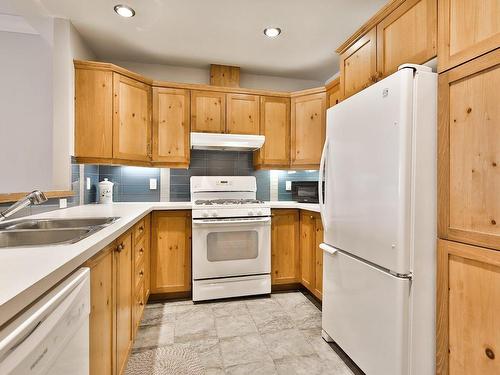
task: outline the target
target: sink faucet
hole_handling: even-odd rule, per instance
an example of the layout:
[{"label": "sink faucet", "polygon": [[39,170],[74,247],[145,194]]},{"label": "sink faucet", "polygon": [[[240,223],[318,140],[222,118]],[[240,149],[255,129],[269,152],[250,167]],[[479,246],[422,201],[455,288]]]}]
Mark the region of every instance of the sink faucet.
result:
[{"label": "sink faucet", "polygon": [[35,190],[24,197],[0,213],[0,221],[2,221],[14,214],[20,210],[31,205],[38,205],[47,201],[47,198],[44,193],[38,190]]}]

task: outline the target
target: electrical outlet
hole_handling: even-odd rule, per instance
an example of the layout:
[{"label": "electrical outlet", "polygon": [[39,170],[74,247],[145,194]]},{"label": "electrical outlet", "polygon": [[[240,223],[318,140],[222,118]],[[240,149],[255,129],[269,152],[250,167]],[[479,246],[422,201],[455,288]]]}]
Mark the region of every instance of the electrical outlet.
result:
[{"label": "electrical outlet", "polygon": [[157,179],[155,178],[151,178],[149,179],[150,185],[150,190],[156,190],[157,188]]},{"label": "electrical outlet", "polygon": [[291,191],[292,189],[292,182],[288,180],[286,180],[286,191]]},{"label": "electrical outlet", "polygon": [[91,189],[91,181],[90,177],[87,177],[86,180],[86,189],[89,190]]},{"label": "electrical outlet", "polygon": [[59,199],[59,208],[67,208],[67,200],[66,198],[63,198]]}]

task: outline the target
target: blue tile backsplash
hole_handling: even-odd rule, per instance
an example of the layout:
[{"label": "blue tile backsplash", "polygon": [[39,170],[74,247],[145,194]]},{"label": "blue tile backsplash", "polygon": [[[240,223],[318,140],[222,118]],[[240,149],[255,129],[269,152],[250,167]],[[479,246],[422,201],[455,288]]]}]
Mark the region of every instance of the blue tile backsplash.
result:
[{"label": "blue tile backsplash", "polygon": [[[190,187],[189,180],[191,176],[205,175],[212,176],[231,176],[252,175],[256,177],[257,185],[257,199],[266,200],[270,200],[270,171],[266,170],[253,170],[253,157],[252,152],[207,151],[199,150],[191,150],[191,161],[189,169],[171,169],[170,174],[170,201],[190,201]],[[318,171],[298,171],[295,173],[289,173],[289,171],[276,171],[278,174],[278,200],[292,200],[292,193],[285,190],[286,180],[297,181],[301,180],[310,181],[318,181]]]},{"label": "blue tile backsplash", "polygon": [[[114,183],[113,190],[113,201],[116,202],[154,202],[160,200],[160,168],[129,167],[100,165],[85,165],[84,170],[85,178],[90,178],[90,187],[89,191],[84,180],[84,202],[85,204],[98,202],[99,182],[104,180],[105,178]],[[158,181],[156,190],[150,190],[149,185],[150,178],[154,178]]]},{"label": "blue tile backsplash", "polygon": [[277,171],[278,175],[278,200],[283,201],[288,201],[292,200],[292,191],[286,191],[286,181],[318,181],[319,176],[319,172],[316,170],[312,170],[310,171],[292,171],[296,173],[290,173],[290,171]]},{"label": "blue tile backsplash", "polygon": [[170,201],[190,201],[190,183],[189,181],[191,176],[256,176],[257,182],[257,198],[263,200],[269,200],[269,171],[255,171],[253,168],[253,152],[218,151],[192,150],[191,153],[190,169],[171,169],[170,174]]}]

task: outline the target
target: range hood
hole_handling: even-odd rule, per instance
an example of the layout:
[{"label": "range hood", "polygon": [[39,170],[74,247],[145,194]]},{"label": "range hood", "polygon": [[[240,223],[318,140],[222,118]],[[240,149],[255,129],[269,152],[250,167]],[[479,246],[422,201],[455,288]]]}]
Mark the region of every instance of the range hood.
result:
[{"label": "range hood", "polygon": [[205,133],[191,132],[191,149],[208,150],[216,150],[239,151],[253,151],[262,147],[265,140],[265,136],[261,135],[228,134]]}]

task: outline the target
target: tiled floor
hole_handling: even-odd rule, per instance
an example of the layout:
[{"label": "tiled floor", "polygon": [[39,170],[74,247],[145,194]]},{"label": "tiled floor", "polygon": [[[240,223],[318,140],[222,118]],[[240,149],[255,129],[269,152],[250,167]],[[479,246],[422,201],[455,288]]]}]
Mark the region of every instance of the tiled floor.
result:
[{"label": "tiled floor", "polygon": [[275,374],[308,374],[353,375],[351,371],[330,346],[321,337],[321,311],[300,292],[273,294],[269,297],[199,304],[194,304],[190,301],[160,303],[147,305],[134,345],[131,358],[145,350],[161,346],[169,346],[187,349],[196,354],[206,374],[256,374],[260,375]]}]

